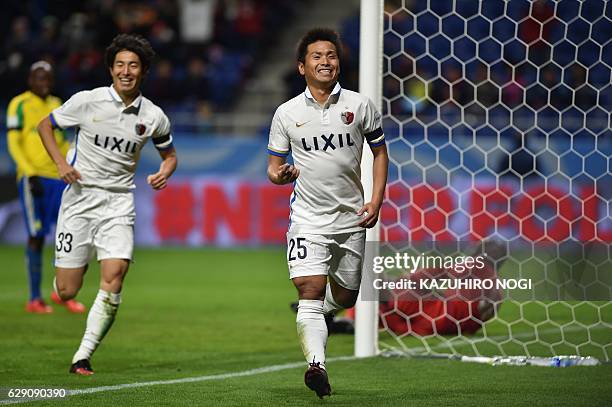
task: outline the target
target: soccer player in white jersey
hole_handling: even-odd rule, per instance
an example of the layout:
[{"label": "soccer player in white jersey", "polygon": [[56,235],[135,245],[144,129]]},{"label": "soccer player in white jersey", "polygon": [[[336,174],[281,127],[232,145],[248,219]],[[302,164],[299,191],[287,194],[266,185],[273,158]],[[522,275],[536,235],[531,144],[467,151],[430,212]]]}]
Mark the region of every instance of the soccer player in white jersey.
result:
[{"label": "soccer player in white jersey", "polygon": [[[135,171],[141,149],[150,138],[158,150],[162,160],[158,173],[147,176],[147,181],[154,190],[163,189],[177,165],[176,155],[172,142],[169,120],[160,108],[140,94],[140,86],[155,54],[148,41],[140,36],[122,34],[117,36],[106,50],[105,60],[112,78],[112,85],[78,93],[40,122],[38,129],[46,150],[56,164],[60,176],[68,185],[64,191],[57,226],[55,256],[56,278],[54,282],[55,289],[63,300],[74,298],[80,289],[92,253],[96,251],[101,270],[100,289],[88,315],[85,332],[80,345],[73,358],[69,372],[82,375],[94,374],[89,360],[114,321],[121,299],[122,284],[129,267],[133,252],[133,231],[135,216],[133,193]],[[66,160],[61,153],[53,137],[53,127],[77,127],[77,135]]]},{"label": "soccer player in white jersey", "polygon": [[[328,334],[324,316],[354,305],[358,295],[365,244],[365,229],[376,225],[383,198],[388,168],[388,157],[379,113],[369,99],[357,93],[341,88],[338,82],[341,50],[338,34],[330,29],[314,29],[305,34],[298,44],[297,52],[298,70],[305,77],[306,85],[305,92],[279,106],[272,121],[269,139],[268,177],[275,184],[295,183],[290,202],[291,211],[289,224],[287,257],[290,276],[298,292],[297,331],[308,365],[304,383],[320,397],[331,394],[325,363],[325,350]],[[374,154],[373,171],[373,193],[370,200],[364,204],[363,188],[360,180],[362,151],[366,141]],[[290,152],[295,164],[286,163]]]}]

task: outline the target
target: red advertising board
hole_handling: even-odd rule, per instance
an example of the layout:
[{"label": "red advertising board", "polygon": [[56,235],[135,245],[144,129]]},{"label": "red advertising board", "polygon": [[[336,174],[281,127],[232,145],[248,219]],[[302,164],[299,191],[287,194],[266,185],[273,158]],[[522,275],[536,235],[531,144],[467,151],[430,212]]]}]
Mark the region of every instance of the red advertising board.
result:
[{"label": "red advertising board", "polygon": [[[592,187],[575,188],[571,194],[559,186],[532,185],[519,192],[510,186],[496,186],[485,183],[472,186],[438,187],[423,184],[411,186],[397,183],[388,187],[386,201],[381,213],[382,239],[394,241],[407,240],[438,240],[465,239],[480,240],[496,232],[508,238],[520,237],[533,241],[561,241],[566,239],[612,241],[612,221],[607,214],[607,205]],[[222,181],[209,179],[175,179],[165,190],[155,193],[145,187],[137,189],[137,243],[148,245],[173,244],[206,245],[255,245],[284,243],[288,223],[291,186],[277,186],[264,182],[236,179]]]}]

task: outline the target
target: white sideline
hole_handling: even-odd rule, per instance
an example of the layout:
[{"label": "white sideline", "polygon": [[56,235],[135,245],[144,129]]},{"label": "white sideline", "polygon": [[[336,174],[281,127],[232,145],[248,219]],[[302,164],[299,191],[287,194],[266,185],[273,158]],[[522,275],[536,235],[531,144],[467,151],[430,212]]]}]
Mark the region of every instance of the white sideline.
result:
[{"label": "white sideline", "polygon": [[[188,377],[177,379],[130,383],[70,390],[67,390],[66,398],[71,396],[94,393],[121,390],[131,388],[147,387],[152,386],[176,384],[200,382],[232,378],[250,376],[302,367],[304,367],[306,362],[296,362],[269,366],[241,371],[237,372],[203,376]],[[45,400],[51,401],[56,399],[42,399],[35,399],[0,400],[0,405],[6,405]],[[355,360],[359,358],[353,356],[342,356],[338,357],[329,358],[327,362]],[[442,343],[431,347],[430,350],[434,350],[451,347],[449,344]],[[533,334],[525,332],[512,336],[515,338],[520,338],[534,336]],[[412,351],[427,351],[428,349],[424,347],[408,348]],[[557,329],[542,330],[539,334],[558,332]],[[488,339],[503,339],[508,337],[500,334],[500,336],[491,337]],[[610,329],[606,326],[596,326],[589,329]],[[564,332],[578,330],[580,328],[567,327]],[[454,344],[455,347],[470,345],[465,343],[463,344]]]},{"label": "white sideline", "polygon": [[[71,396],[94,393],[120,390],[132,388],[177,384],[200,382],[216,380],[221,380],[230,378],[250,376],[302,367],[306,367],[306,361],[296,362],[269,366],[231,373],[181,378],[177,379],[141,382],[77,389],[66,391],[66,398]],[[6,405],[46,400],[50,401],[62,399],[42,398],[37,399],[0,400],[0,405]],[[342,356],[338,357],[328,358],[328,362],[353,360],[358,358],[354,356]]]}]

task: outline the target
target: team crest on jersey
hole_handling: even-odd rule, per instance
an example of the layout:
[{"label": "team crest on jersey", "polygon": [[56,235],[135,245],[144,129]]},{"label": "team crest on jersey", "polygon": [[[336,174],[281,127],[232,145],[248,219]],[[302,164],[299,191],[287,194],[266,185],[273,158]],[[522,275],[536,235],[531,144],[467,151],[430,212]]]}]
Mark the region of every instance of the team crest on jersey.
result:
[{"label": "team crest on jersey", "polygon": [[137,134],[138,135],[142,135],[144,134],[146,130],[146,126],[144,125],[145,124],[139,123],[135,125],[135,130]]},{"label": "team crest on jersey", "polygon": [[354,119],[354,113],[349,111],[346,111],[341,113],[341,118],[344,123],[344,124],[348,125],[352,123]]}]

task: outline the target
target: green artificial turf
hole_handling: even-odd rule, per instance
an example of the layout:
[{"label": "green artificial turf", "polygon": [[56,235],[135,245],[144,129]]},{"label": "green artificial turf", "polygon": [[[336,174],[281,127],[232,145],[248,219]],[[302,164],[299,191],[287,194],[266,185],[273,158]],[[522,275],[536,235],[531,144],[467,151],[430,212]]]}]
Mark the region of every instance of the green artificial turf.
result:
[{"label": "green artificial turf", "polygon": [[[66,373],[83,332],[86,315],[73,315],[56,306],[52,315],[32,315],[24,312],[27,288],[21,247],[0,246],[0,390],[0,404],[9,388],[51,388],[82,389],[125,384],[227,374],[303,361],[296,336],[294,317],[287,304],[295,298],[295,291],[287,277],[284,251],[280,249],[224,250],[202,249],[139,249],[124,286],[123,301],[114,326],[92,359],[95,376],[79,377]],[[480,365],[455,361],[376,357],[367,359],[330,361],[328,367],[334,395],[320,402],[303,384],[304,365],[240,377],[211,377],[203,381],[118,389],[71,396],[63,400],[37,401],[32,405],[78,404],[83,405],[287,405],[437,405],[570,405],[601,406],[612,405],[612,364],[595,367],[549,368]],[[330,336],[328,344],[328,357],[352,355],[353,336]],[[91,267],[78,299],[89,306],[98,290],[98,267]],[[512,320],[512,313],[535,313],[540,311],[507,307],[504,318]],[[46,266],[43,292],[49,297],[52,270]],[[402,342],[406,346],[419,345],[420,341],[408,338]],[[603,341],[611,342],[608,330],[601,333]],[[51,253],[46,251],[45,266],[51,263]],[[492,335],[504,331],[492,324]],[[384,341],[394,341],[382,335]]]}]

